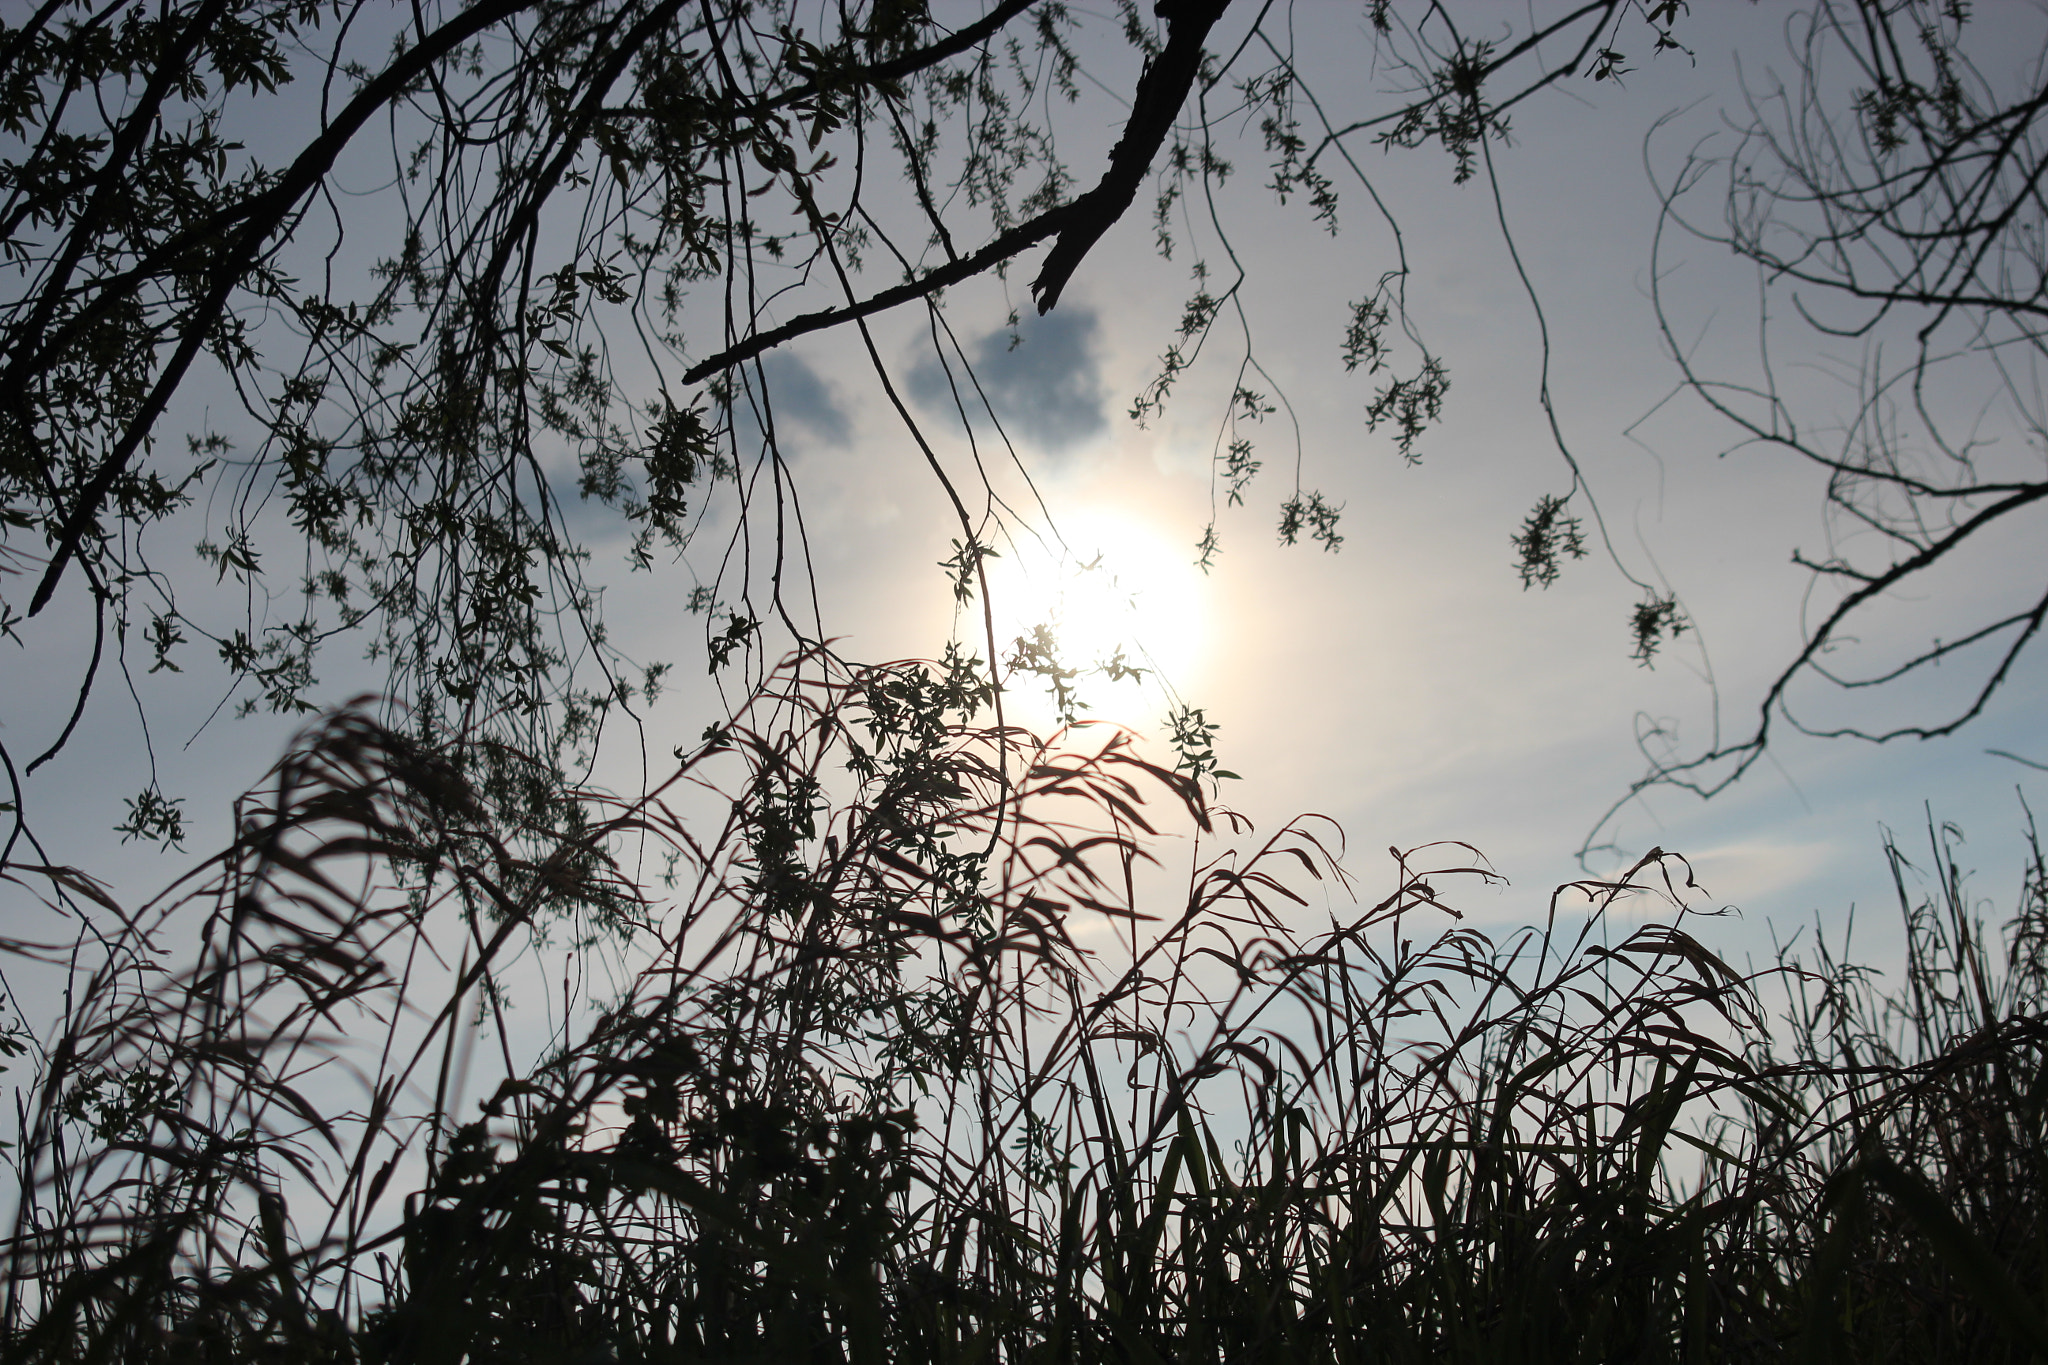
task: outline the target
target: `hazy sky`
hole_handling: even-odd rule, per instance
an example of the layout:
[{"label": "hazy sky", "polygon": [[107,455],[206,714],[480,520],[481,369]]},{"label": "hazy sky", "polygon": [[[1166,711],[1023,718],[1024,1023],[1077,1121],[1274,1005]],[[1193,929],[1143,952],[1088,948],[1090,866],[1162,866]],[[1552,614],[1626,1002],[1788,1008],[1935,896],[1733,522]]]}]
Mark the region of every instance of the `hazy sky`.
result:
[{"label": "hazy sky", "polygon": [[[1728,731],[1749,722],[1766,681],[1798,647],[1805,578],[1789,554],[1824,550],[1820,480],[1776,453],[1726,452],[1735,436],[1685,395],[1661,406],[1676,382],[1645,289],[1659,206],[1645,167],[1645,135],[1670,112],[1647,157],[1663,177],[1742,100],[1736,62],[1756,90],[1787,69],[1781,4],[1697,6],[1682,33],[1698,56],[1641,60],[1621,90],[1580,80],[1517,111],[1513,145],[1493,149],[1510,229],[1541,300],[1553,339],[1550,381],[1564,435],[1587,471],[1618,551],[1636,575],[1677,591],[1698,627],[1646,670],[1628,658],[1627,613],[1640,594],[1596,553],[1547,591],[1520,589],[1508,540],[1539,495],[1569,486],[1538,405],[1539,333],[1483,182],[1455,186],[1441,152],[1355,152],[1404,232],[1414,320],[1453,376],[1445,415],[1411,468],[1361,418],[1378,380],[1345,373],[1338,359],[1347,310],[1393,263],[1393,241],[1355,182],[1340,181],[1344,233],[1328,239],[1299,210],[1278,211],[1242,166],[1221,209],[1249,276],[1242,293],[1256,354],[1300,421],[1302,483],[1343,506],[1342,550],[1277,549],[1273,529],[1296,454],[1284,411],[1252,432],[1265,467],[1242,508],[1219,511],[1223,553],[1207,577],[1186,569],[1211,504],[1210,464],[1236,363],[1228,325],[1149,428],[1124,415],[1168,341],[1189,286],[1190,245],[1163,263],[1135,215],[1104,239],[1050,318],[1024,327],[1013,350],[1007,311],[1029,308],[1020,278],[953,290],[947,316],[1074,553],[1150,583],[1159,619],[1199,612],[1197,631],[1153,619],[1178,692],[1220,722],[1223,763],[1244,774],[1223,796],[1267,826],[1295,810],[1327,812],[1346,827],[1365,888],[1380,885],[1387,846],[1460,838],[1480,847],[1515,885],[1460,901],[1484,919],[1539,915],[1551,884],[1579,875],[1573,853],[1642,767],[1634,735],[1654,722],[1695,748],[1714,724],[1712,676]],[[1709,804],[1667,791],[1624,809],[1608,834],[1633,855],[1656,843],[1689,854],[1713,900],[1745,911],[1730,940],[1759,945],[1766,916],[1785,927],[1863,904],[1876,943],[1892,929],[1878,826],[1902,830],[1912,853],[1925,806],[1966,828],[1981,893],[2008,905],[2018,884],[2016,786],[2038,795],[2040,776],[1985,749],[2048,759],[2048,669],[2026,661],[1981,721],[1951,741],[1873,745],[1782,736],[1773,758]],[[931,568],[955,533],[856,347],[815,337],[797,350],[852,444],[794,446],[831,626],[861,658],[928,652],[952,620],[950,593]],[[1756,276],[1712,246],[1667,246],[1667,288],[1688,343],[1736,376],[1754,372]],[[1347,6],[1299,8],[1298,52],[1330,62],[1304,73],[1330,103],[1368,79],[1362,22]],[[909,396],[956,471],[969,466],[919,319],[894,319]],[[1825,369],[1857,354],[1787,330],[1777,360],[1808,393],[1807,421],[1832,422],[1853,396]],[[2037,546],[2007,544],[1943,585],[1959,608],[2045,560]],[[2039,13],[2012,7],[1980,21],[2006,26],[1980,48],[2021,68],[2048,37]],[[1146,727],[1164,710],[1155,693],[1098,690],[1095,715]]]},{"label": "hazy sky", "polygon": [[[1596,553],[1547,591],[1520,588],[1508,539],[1537,498],[1570,483],[1540,410],[1537,318],[1514,272],[1484,179],[1456,187],[1441,152],[1353,151],[1403,229],[1411,315],[1452,379],[1443,422],[1424,436],[1413,468],[1362,417],[1379,379],[1346,373],[1338,359],[1348,310],[1397,260],[1395,241],[1355,181],[1339,178],[1344,232],[1334,239],[1263,191],[1255,139],[1218,205],[1248,276],[1241,294],[1255,355],[1298,423],[1301,484],[1342,507],[1342,550],[1275,546],[1274,523],[1295,479],[1296,433],[1283,409],[1249,431],[1264,467],[1241,509],[1216,509],[1222,552],[1207,576],[1190,565],[1212,506],[1212,464],[1242,342],[1230,317],[1160,417],[1141,429],[1125,415],[1174,333],[1197,257],[1227,280],[1228,261],[1198,234],[1160,261],[1141,205],[1091,253],[1052,316],[1030,319],[1023,269],[951,290],[946,315],[1023,467],[1011,466],[991,425],[961,428],[922,313],[890,315],[875,331],[906,401],[954,477],[975,483],[969,437],[1010,504],[1033,513],[1026,472],[1072,551],[1065,568],[1027,535],[1005,547],[997,603],[1017,629],[1046,610],[1131,624],[1087,595],[1136,606],[1132,634],[1170,671],[1172,688],[1219,723],[1226,800],[1267,828],[1296,811],[1322,811],[1344,825],[1364,892],[1384,886],[1387,847],[1462,839],[1482,849],[1513,886],[1454,890],[1452,900],[1487,922],[1536,918],[1592,826],[1644,768],[1634,737],[1647,720],[1695,748],[1713,724],[1712,672],[1727,727],[1745,725],[1767,678],[1798,647],[1804,574],[1788,563],[1792,548],[1823,549],[1819,480],[1776,455],[1727,451],[1733,435],[1685,396],[1661,407],[1676,380],[1646,297],[1658,205],[1645,169],[1644,138],[1659,115],[1679,111],[1648,154],[1661,175],[1740,102],[1735,53],[1754,84],[1784,62],[1783,5],[1713,2],[1682,23],[1696,58],[1641,56],[1622,89],[1576,80],[1517,111],[1513,145],[1492,148],[1511,232],[1546,313],[1557,415],[1632,572],[1677,591],[1698,627],[1647,671],[1628,658],[1627,613],[1640,594]],[[2048,762],[2048,670],[2036,651],[1978,723],[1951,741],[1881,747],[1783,737],[1772,759],[1712,803],[1661,793],[1623,810],[1609,833],[1632,854],[1656,843],[1689,854],[1714,902],[1742,907],[1730,944],[1758,946],[1766,917],[1787,926],[1865,905],[1877,943],[1891,930],[1877,828],[1917,829],[1924,806],[1966,828],[1981,893],[2007,906],[2018,883],[2015,786],[2048,797],[2041,775],[1985,752],[1996,747]],[[770,357],[778,430],[796,476],[827,630],[859,659],[934,655],[963,622],[938,564],[957,535],[930,474],[851,336],[826,333]],[[678,659],[679,687],[649,721],[652,753],[697,736],[710,706],[681,571],[618,579],[608,603],[630,653]],[[167,788],[192,792],[194,808],[261,775],[286,726],[222,720],[184,749],[211,702],[196,692],[156,734]],[[1736,369],[1754,349],[1755,276],[1697,242],[1665,258],[1687,342]],[[122,693],[104,687],[51,808],[57,828],[89,829],[111,790],[133,791],[139,755]],[[1305,77],[1335,106],[1380,81],[1356,6],[1296,10]],[[2048,30],[2038,11],[2013,5],[1979,19],[2005,27],[1985,49],[2017,65],[2035,60]],[[2048,560],[2037,546],[2008,545],[1944,587],[1967,601]],[[1167,703],[1155,688],[1096,688],[1093,715],[1152,731]],[[1827,404],[1826,352],[1778,354]],[[178,862],[133,849],[105,863],[140,878]],[[83,645],[79,631],[47,631],[38,647],[54,660]],[[64,857],[84,862],[96,840],[67,836]]]}]

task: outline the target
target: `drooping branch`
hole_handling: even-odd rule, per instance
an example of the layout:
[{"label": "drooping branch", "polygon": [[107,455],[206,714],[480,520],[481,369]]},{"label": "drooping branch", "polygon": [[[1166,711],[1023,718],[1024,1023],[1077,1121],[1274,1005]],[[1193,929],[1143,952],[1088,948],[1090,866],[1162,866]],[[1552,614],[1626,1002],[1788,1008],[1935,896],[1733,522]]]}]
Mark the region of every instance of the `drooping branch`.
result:
[{"label": "drooping branch", "polygon": [[486,0],[458,16],[394,60],[388,68],[366,84],[267,192],[216,269],[211,287],[184,320],[182,340],[156,384],[63,521],[46,570],[31,599],[28,615],[34,617],[48,604],[63,573],[114,486],[161,417],[212,328],[266,243],[290,218],[295,206],[323,181],[344,149],[377,112],[399,97],[431,67],[471,39],[531,6],[536,0]]}]

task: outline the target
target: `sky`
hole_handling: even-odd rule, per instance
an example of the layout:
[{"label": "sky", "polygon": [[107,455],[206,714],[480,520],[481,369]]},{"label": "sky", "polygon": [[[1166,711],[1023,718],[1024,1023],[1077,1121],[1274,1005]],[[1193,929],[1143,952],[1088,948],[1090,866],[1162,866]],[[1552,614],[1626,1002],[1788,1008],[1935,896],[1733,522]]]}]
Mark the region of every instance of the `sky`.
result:
[{"label": "sky", "polygon": [[[1635,737],[1653,724],[1696,746],[1719,716],[1730,732],[1752,717],[1764,684],[1799,646],[1806,577],[1789,555],[1825,549],[1820,480],[1775,453],[1735,450],[1729,428],[1682,395],[1647,295],[1657,191],[1698,138],[1727,134],[1723,112],[1785,70],[1784,5],[1698,5],[1681,33],[1697,57],[1642,58],[1619,90],[1581,80],[1516,112],[1512,145],[1492,149],[1505,213],[1551,335],[1549,382],[1564,437],[1586,471],[1620,557],[1634,574],[1678,593],[1695,627],[1646,670],[1630,658],[1626,618],[1639,593],[1595,553],[1547,590],[1522,590],[1507,541],[1538,497],[1570,482],[1543,420],[1539,329],[1483,182],[1454,185],[1437,151],[1358,155],[1403,229],[1412,316],[1453,377],[1442,424],[1424,435],[1413,468],[1362,417],[1376,384],[1338,363],[1347,306],[1391,265],[1391,239],[1354,183],[1339,182],[1345,231],[1333,240],[1241,179],[1221,210],[1249,274],[1242,293],[1257,356],[1299,423],[1303,483],[1343,507],[1341,549],[1276,546],[1273,528],[1295,456],[1284,410],[1251,431],[1265,466],[1242,508],[1218,512],[1223,551],[1205,576],[1188,563],[1211,508],[1210,457],[1233,379],[1229,336],[1180,385],[1164,417],[1140,428],[1124,414],[1156,365],[1188,291],[1190,251],[1162,263],[1135,215],[1107,236],[1051,315],[1011,332],[1009,309],[1029,310],[1021,279],[954,290],[947,315],[1072,552],[1067,572],[1097,556],[1146,584],[1130,634],[1157,641],[1177,693],[1219,723],[1226,801],[1269,829],[1299,811],[1326,812],[1347,830],[1362,887],[1384,885],[1387,848],[1461,839],[1481,849],[1511,885],[1467,888],[1460,905],[1481,923],[1540,919],[1554,885],[1621,866],[1654,845],[1686,854],[1705,890],[1701,905],[1739,911],[1712,931],[1733,951],[1767,955],[1772,936],[1819,920],[1834,934],[1859,905],[1858,941],[1878,953],[1897,942],[1882,828],[1919,860],[1929,813],[1966,831],[1964,862],[1992,907],[2010,905],[2019,885],[2020,790],[2039,800],[2039,775],[1986,749],[2048,760],[2048,669],[2027,659],[1978,722],[1951,740],[1880,745],[1781,736],[1770,758],[1713,801],[1658,791],[1619,810],[1584,865],[1577,852],[1643,767]],[[856,348],[814,337],[789,352],[844,438],[794,443],[831,623],[859,657],[925,654],[953,620],[947,584],[931,575],[953,532]],[[1708,243],[1677,242],[1662,260],[1671,310],[1694,353],[1737,376],[1753,372],[1756,274]],[[2040,549],[2009,542],[1942,585],[1949,597],[1899,621],[1899,642],[1938,637],[1946,613],[1992,599]],[[1831,375],[1857,352],[1788,330],[1778,357],[1813,424],[1837,421],[1848,394]],[[1361,79],[1362,20],[1332,5],[1299,9],[1298,51],[1334,59],[1306,77],[1326,93]],[[966,434],[947,421],[944,377],[899,318],[906,392],[956,462]],[[1983,47],[2020,67],[2041,52],[2048,20],[2016,5],[1978,21],[2002,26]],[[1157,732],[1162,698],[1132,686],[1097,689],[1093,715]]]},{"label": "sky", "polygon": [[[1539,496],[1570,484],[1542,411],[1540,329],[1483,178],[1457,186],[1440,151],[1354,152],[1401,227],[1410,315],[1452,377],[1442,422],[1424,434],[1413,466],[1363,416],[1378,382],[1340,364],[1347,310],[1396,262],[1396,242],[1355,181],[1339,180],[1341,235],[1261,191],[1255,144],[1218,207],[1248,277],[1238,298],[1274,412],[1245,430],[1264,465],[1242,508],[1213,507],[1222,549],[1206,574],[1192,564],[1216,497],[1211,474],[1242,344],[1232,315],[1160,415],[1141,427],[1126,415],[1174,334],[1198,257],[1225,279],[1228,260],[1196,231],[1162,262],[1140,206],[1098,244],[1049,317],[1031,317],[1024,268],[950,290],[945,314],[1017,456],[1011,463],[993,423],[960,427],[921,312],[883,317],[874,333],[909,409],[951,474],[971,480],[977,455],[1019,517],[996,565],[996,609],[1010,632],[1048,615],[1159,670],[1144,685],[1094,685],[1090,715],[1151,737],[1175,697],[1217,722],[1224,800],[1268,832],[1301,811],[1327,814],[1348,833],[1351,869],[1370,900],[1389,883],[1387,849],[1461,840],[1481,851],[1507,884],[1455,888],[1450,899],[1483,926],[1539,921],[1553,887],[1662,846],[1691,860],[1705,906],[1738,910],[1708,936],[1739,957],[1816,918],[1834,934],[1858,905],[1860,942],[1879,955],[1898,939],[1878,831],[1895,828],[1916,857],[1927,815],[1960,825],[1992,915],[2018,890],[2020,791],[2042,803],[2042,776],[1987,749],[2048,761],[2048,664],[2027,658],[1979,721],[1951,740],[1876,746],[1782,736],[1770,759],[1713,801],[1657,792],[1600,821],[1643,769],[1636,736],[1656,725],[1694,746],[1713,724],[1743,725],[1773,671],[1798,647],[1804,574],[1788,561],[1793,547],[1823,548],[1819,480],[1777,455],[1734,450],[1728,428],[1683,395],[1647,295],[1660,204],[1652,184],[1740,103],[1739,71],[1756,84],[1784,67],[1783,4],[1697,4],[1680,31],[1695,57],[1642,54],[1619,88],[1576,79],[1516,112],[1512,143],[1489,149],[1508,225],[1547,325],[1555,412],[1629,571],[1678,593],[1695,627],[1646,670],[1630,658],[1625,620],[1639,593],[1597,552],[1547,590],[1522,588],[1508,540]],[[930,657],[956,635],[977,643],[939,564],[958,534],[921,454],[849,336],[810,336],[767,359],[781,439],[799,490],[826,630],[852,658]],[[107,687],[46,793],[63,856],[139,886],[184,868],[177,855],[107,847],[105,807],[143,763],[125,696]],[[650,753],[695,739],[715,702],[694,661],[702,624],[678,611],[682,570],[616,578],[606,597],[613,627],[629,654],[679,660],[677,688],[647,719]],[[166,784],[224,819],[226,796],[261,777],[289,724],[204,719],[213,700],[190,689],[155,733]],[[1692,353],[1736,370],[1754,353],[1756,276],[1709,244],[1681,241],[1663,259],[1669,301]],[[1356,6],[1297,9],[1305,78],[1334,101],[1380,81]],[[2008,543],[1965,567],[1925,614],[1985,601],[2043,562],[2039,546]],[[1277,508],[1294,486],[1342,507],[1340,549],[1276,545]],[[1820,414],[1843,401],[1829,368],[1856,354],[1795,337],[1778,357]],[[1996,30],[1984,49],[2019,68],[2042,52],[2048,18],[2015,4],[1979,17]],[[38,639],[37,703],[27,729],[62,711],[61,679],[85,633],[57,626]],[[1052,720],[1028,692],[1012,703],[1034,725]],[[1114,137],[1107,122],[1071,132],[1082,147]],[[1616,850],[1577,856],[1596,826]],[[337,673],[334,701],[362,682]]]}]

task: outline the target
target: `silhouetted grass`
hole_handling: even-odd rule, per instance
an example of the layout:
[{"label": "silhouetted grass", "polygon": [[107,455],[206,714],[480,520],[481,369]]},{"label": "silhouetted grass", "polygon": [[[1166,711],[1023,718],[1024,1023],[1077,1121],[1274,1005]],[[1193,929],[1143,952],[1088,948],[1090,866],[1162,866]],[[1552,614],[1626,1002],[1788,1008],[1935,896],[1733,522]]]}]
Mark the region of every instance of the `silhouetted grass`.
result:
[{"label": "silhouetted grass", "polygon": [[[11,945],[25,972],[63,983],[62,1015],[24,1062],[12,1163],[19,1202],[0,1327],[8,1361],[1211,1361],[2022,1360],[2045,1346],[2043,1063],[2048,882],[2038,853],[2001,942],[1974,920],[1939,835],[1939,895],[1915,903],[1895,847],[1910,947],[1905,980],[1889,989],[1821,944],[1748,980],[1685,930],[1682,860],[1654,852],[1618,881],[1559,888],[1547,926],[1492,938],[1451,919],[1455,879],[1490,876],[1461,845],[1399,857],[1393,892],[1356,912],[1325,821],[1301,820],[1262,842],[1107,729],[1070,732],[1059,747],[975,725],[986,696],[957,664],[845,671],[817,655],[798,660],[645,802],[588,801],[588,830],[541,853],[464,781],[461,751],[433,752],[352,712],[329,717],[239,814],[237,843],[159,904],[129,915],[70,871],[13,867],[9,879],[78,905],[76,943]],[[1195,831],[1190,879],[1162,906],[1145,849],[1163,826]],[[1672,909],[1669,924],[1611,912],[1648,895]]]}]

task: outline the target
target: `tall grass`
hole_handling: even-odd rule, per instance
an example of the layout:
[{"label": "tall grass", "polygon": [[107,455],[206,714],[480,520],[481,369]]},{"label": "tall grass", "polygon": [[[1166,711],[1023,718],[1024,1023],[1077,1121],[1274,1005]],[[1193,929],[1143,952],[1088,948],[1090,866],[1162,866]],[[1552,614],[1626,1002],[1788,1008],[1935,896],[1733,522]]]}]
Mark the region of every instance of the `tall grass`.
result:
[{"label": "tall grass", "polygon": [[[236,843],[155,905],[130,914],[72,871],[14,867],[4,875],[75,917],[76,942],[10,944],[19,973],[60,983],[61,1015],[24,1061],[10,1159],[17,1189],[0,1332],[7,1361],[1197,1361],[2023,1359],[2043,1346],[2043,960],[2048,897],[2039,851],[2002,943],[1972,918],[1952,860],[1922,903],[1893,847],[1911,953],[1894,990],[1819,945],[1751,979],[1688,931],[1683,861],[1655,851],[1621,878],[1558,889],[1546,925],[1496,938],[1456,922],[1455,886],[1492,875],[1461,845],[1396,857],[1393,889],[1359,910],[1326,821],[1303,819],[1262,840],[1109,729],[1076,729],[1054,744],[977,723],[987,697],[960,661],[851,671],[815,654],[793,662],[643,802],[584,797],[588,827],[543,850],[465,776],[460,748],[432,750],[347,711],[319,725],[239,813]],[[1148,863],[1175,829],[1193,837],[1185,882]]]}]

